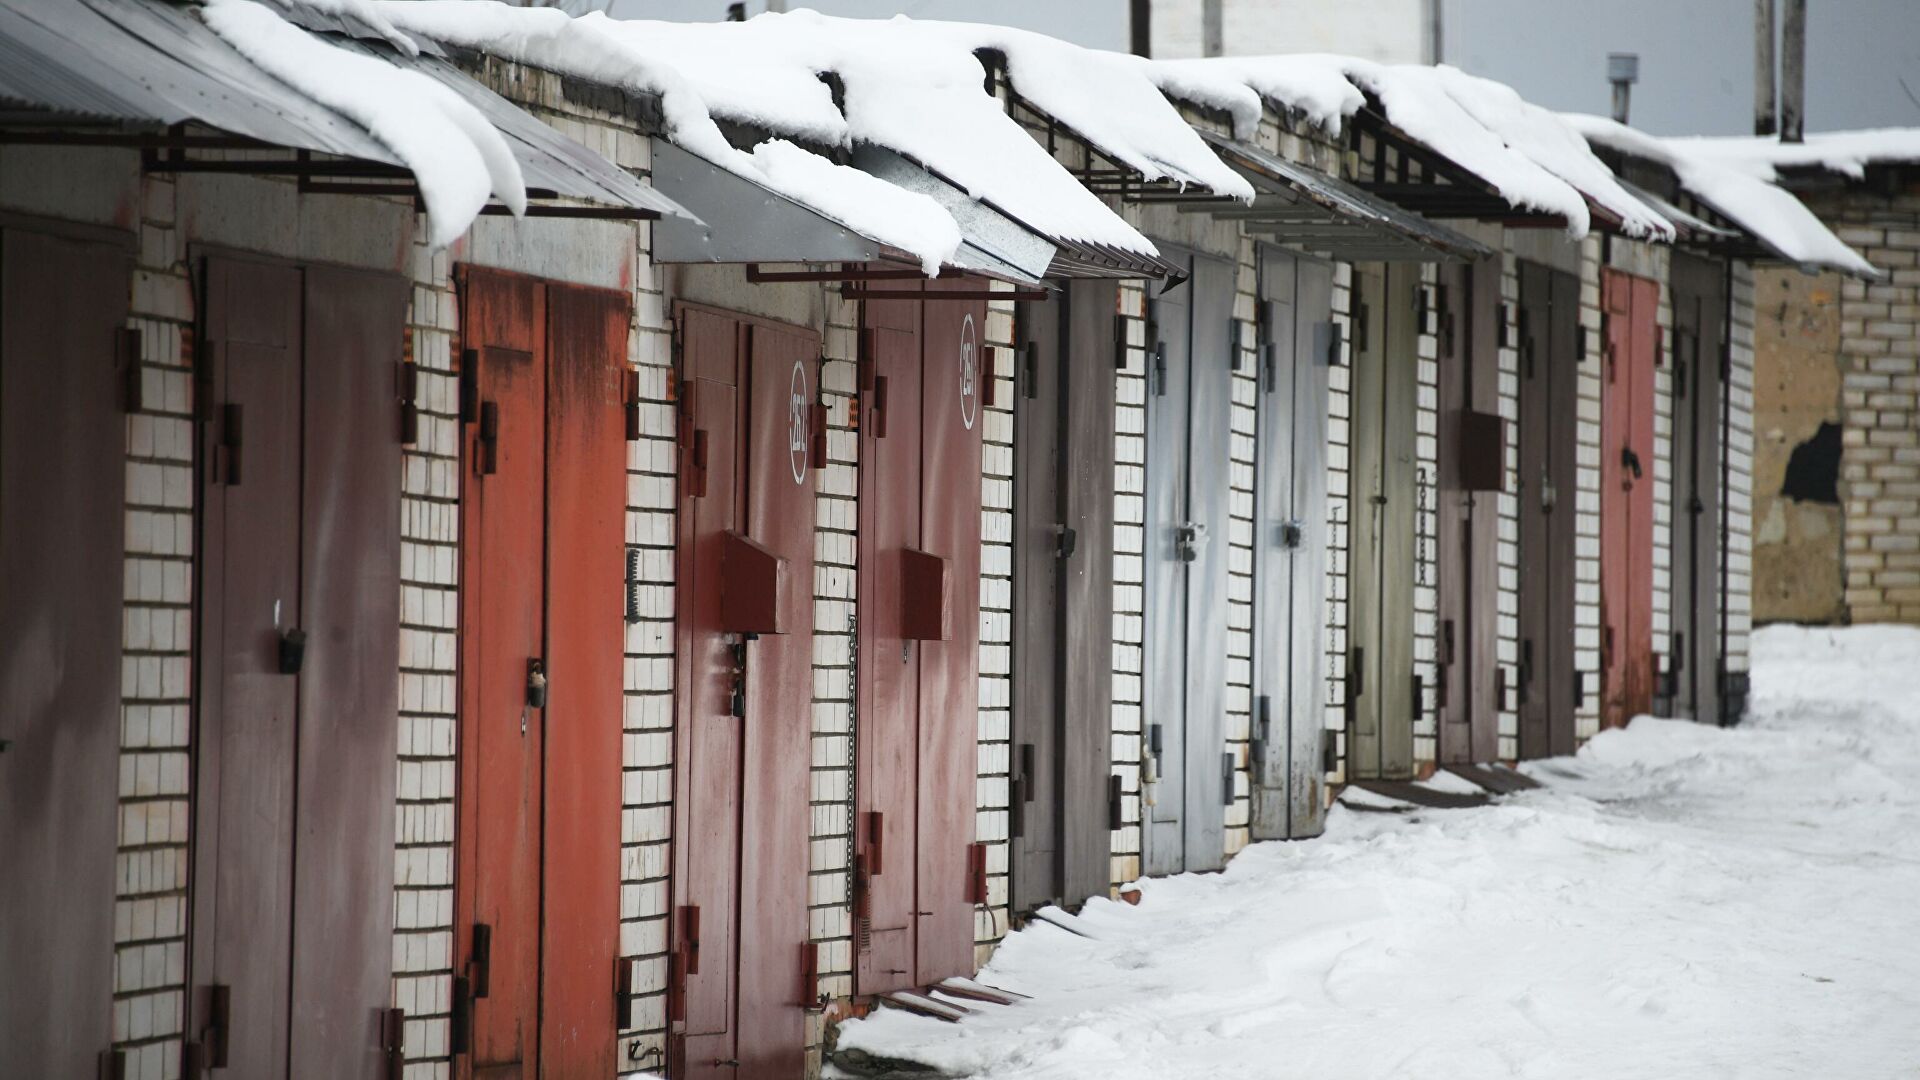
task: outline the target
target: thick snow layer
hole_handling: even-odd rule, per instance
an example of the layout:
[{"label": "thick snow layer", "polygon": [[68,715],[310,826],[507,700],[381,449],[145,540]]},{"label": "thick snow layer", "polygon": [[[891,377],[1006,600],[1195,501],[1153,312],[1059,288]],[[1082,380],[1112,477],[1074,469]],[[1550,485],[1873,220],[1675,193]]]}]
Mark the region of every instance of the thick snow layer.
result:
[{"label": "thick snow layer", "polygon": [[337,49],[280,18],[275,12],[250,0],[208,0],[201,13],[209,27],[257,66],[321,103],[358,122],[399,157],[413,173],[427,207],[431,241],[444,247],[463,234],[491,195],[496,195],[517,214],[525,212],[526,196],[520,170],[503,136],[469,103],[432,78],[364,56]]},{"label": "thick snow layer", "polygon": [[1592,143],[1669,166],[1686,190],[1784,256],[1802,265],[1830,267],[1860,276],[1877,277],[1879,272],[1832,232],[1791,193],[1776,185],[1771,162],[1721,152],[1734,143],[1767,143],[1771,140],[1665,138],[1652,136],[1603,117],[1568,113],[1563,119]]},{"label": "thick snow layer", "polygon": [[[794,200],[859,233],[917,256],[930,276],[952,257],[959,244],[960,230],[949,213],[928,196],[906,192],[849,166],[840,165],[785,140],[769,140],[747,153],[730,145],[713,118],[730,116],[706,98],[712,87],[698,84],[677,66],[676,49],[636,28],[672,25],[620,23],[597,12],[575,19],[556,9],[522,8],[485,0],[373,0],[379,11],[398,27],[420,36],[659,97],[671,141],[699,157]],[[823,131],[820,100],[831,110],[830,92],[816,77],[784,86],[795,98],[769,88],[779,77],[755,69],[750,56],[741,56],[738,79],[761,86],[767,97],[787,103],[789,117],[813,117],[815,128],[798,123],[782,131],[817,142]],[[811,105],[805,96],[819,95]]]},{"label": "thick snow layer", "polygon": [[1550,786],[1473,809],[1374,815],[1335,808],[1323,839],[1252,845],[1222,873],[1145,881],[1139,907],[1095,900],[1075,922],[1091,939],[1039,924],[1008,937],[980,980],[1034,997],[947,1024],[891,1010],[842,1026],[839,1047],[927,1062],[950,1075],[1015,1080],[1332,1077],[1416,1080],[1501,1076],[1570,1079],[1913,1077],[1920,1054],[1920,938],[1920,629],[1765,629],[1754,635],[1753,717],[1736,730],[1648,718],[1594,739],[1578,755],[1529,767]]},{"label": "thick snow layer", "polygon": [[1667,139],[1682,152],[1726,163],[1772,180],[1777,168],[1815,166],[1859,180],[1867,165],[1879,162],[1895,163],[1920,161],[1920,128],[1891,128],[1808,134],[1800,144],[1784,143],[1773,137],[1696,137]]},{"label": "thick snow layer", "polygon": [[1572,236],[1584,236],[1590,225],[1588,198],[1620,219],[1622,231],[1631,236],[1670,240],[1673,224],[1625,191],[1579,135],[1552,112],[1527,102],[1509,87],[1448,66],[1388,65],[1352,57],[1305,54],[1154,62],[1151,66],[1159,83],[1168,94],[1229,112],[1243,137],[1257,125],[1266,101],[1295,111],[1334,131],[1373,94],[1391,123],[1487,183],[1515,208],[1562,215]]}]

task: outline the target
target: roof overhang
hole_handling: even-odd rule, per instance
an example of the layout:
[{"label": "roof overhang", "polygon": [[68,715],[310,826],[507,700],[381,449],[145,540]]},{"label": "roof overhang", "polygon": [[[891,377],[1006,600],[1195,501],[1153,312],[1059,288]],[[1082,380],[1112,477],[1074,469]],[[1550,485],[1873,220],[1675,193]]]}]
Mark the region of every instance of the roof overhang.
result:
[{"label": "roof overhang", "polygon": [[1563,215],[1530,211],[1515,207],[1488,183],[1390,122],[1375,104],[1356,111],[1346,129],[1350,147],[1359,152],[1370,178],[1359,185],[1362,189],[1411,212],[1431,218],[1477,219],[1515,228],[1566,228],[1567,222]]},{"label": "roof overhang", "polygon": [[1491,254],[1491,249],[1473,239],[1407,211],[1338,178],[1289,160],[1255,145],[1203,130],[1201,134],[1227,163],[1251,182],[1258,193],[1251,204],[1211,196],[1179,201],[1178,211],[1241,221],[1248,232],[1302,253],[1345,261],[1467,261]]},{"label": "roof overhang", "polygon": [[[411,175],[396,155],[362,126],[256,67],[184,6],[157,0],[0,0],[0,143],[126,146],[144,151],[147,172],[211,172],[295,176],[307,191],[372,195],[419,195]],[[429,42],[417,58],[349,35],[351,19],[334,29],[317,28],[332,45],[430,76],[474,105],[504,136],[526,179],[530,216],[645,218],[687,215],[687,211],[598,154],[572,141],[455,68]],[[542,204],[561,198],[585,200],[596,206]],[[492,204],[483,213],[507,214],[505,205]],[[287,148],[303,152],[289,160]]]}]

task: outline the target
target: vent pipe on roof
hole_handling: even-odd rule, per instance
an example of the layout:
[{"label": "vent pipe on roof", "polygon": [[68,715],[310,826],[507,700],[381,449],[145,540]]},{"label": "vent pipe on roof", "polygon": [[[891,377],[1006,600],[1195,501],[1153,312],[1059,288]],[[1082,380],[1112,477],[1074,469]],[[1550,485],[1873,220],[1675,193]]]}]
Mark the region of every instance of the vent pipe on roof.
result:
[{"label": "vent pipe on roof", "polygon": [[1151,20],[1152,0],[1130,0],[1129,11],[1129,24],[1130,52],[1136,56],[1147,57],[1151,56]]},{"label": "vent pipe on roof", "polygon": [[1754,135],[1759,136],[1770,136],[1776,133],[1774,0],[1755,0],[1754,53]]},{"label": "vent pipe on roof", "polygon": [[1202,0],[1202,55],[1206,57],[1217,57],[1223,55],[1224,41],[1223,18],[1223,0]]},{"label": "vent pipe on roof", "polygon": [[1799,143],[1803,141],[1804,120],[1806,0],[1785,0],[1781,42],[1780,117],[1780,138],[1783,143]]},{"label": "vent pipe on roof", "polygon": [[1612,88],[1612,119],[1623,125],[1628,123],[1631,87],[1637,82],[1638,56],[1632,53],[1610,53],[1608,57],[1608,78]]}]

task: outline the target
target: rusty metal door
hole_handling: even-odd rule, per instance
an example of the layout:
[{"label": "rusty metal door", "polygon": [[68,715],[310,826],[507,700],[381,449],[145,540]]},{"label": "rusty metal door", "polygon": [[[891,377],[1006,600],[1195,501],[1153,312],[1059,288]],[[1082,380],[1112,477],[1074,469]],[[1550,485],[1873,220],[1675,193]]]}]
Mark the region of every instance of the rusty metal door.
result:
[{"label": "rusty metal door", "polygon": [[1259,386],[1254,499],[1253,724],[1250,767],[1254,777],[1252,831],[1256,839],[1302,838],[1319,834],[1323,829],[1325,780],[1324,660],[1323,649],[1327,532],[1325,454],[1328,420],[1328,355],[1331,344],[1331,266],[1271,248],[1260,249]]},{"label": "rusty metal door", "polygon": [[1671,637],[1660,696],[1665,699],[1661,713],[1715,723],[1722,722],[1720,686],[1723,559],[1721,550],[1723,461],[1721,416],[1725,358],[1727,354],[1725,264],[1676,251],[1671,262],[1673,341],[1670,376],[1673,398]]},{"label": "rusty metal door", "polygon": [[675,1034],[671,1066],[676,1076],[777,1080],[802,1070],[805,1043],[803,1007],[811,996],[806,895],[796,887],[807,875],[812,652],[814,406],[817,399],[818,338],[809,332],[684,305],[675,314],[682,343],[681,400],[686,431],[678,563],[681,694],[678,742],[680,804],[672,936]]},{"label": "rusty metal door", "polygon": [[124,366],[138,358],[126,353],[125,325],[132,267],[131,242],[92,242],[18,229],[0,230],[0,862],[0,972],[0,1052],[20,1076],[90,1076],[112,1039],[116,814],[121,674],[125,427],[122,412]]},{"label": "rusty metal door", "polygon": [[624,379],[629,302],[625,294],[549,283],[503,272],[461,267],[463,475],[460,771],[452,1047],[464,1076],[517,1077],[603,1074],[614,1069],[616,1005],[628,983],[618,966],[619,824],[624,638],[619,581],[623,579],[625,483]]},{"label": "rusty metal door", "polygon": [[1112,592],[1112,489],[1117,287],[1109,282],[1080,281],[1070,284],[1054,302],[1025,304],[1017,316],[1022,340],[1015,369],[1012,776],[1009,831],[1010,905],[1017,914],[1050,904],[1075,905],[1107,888],[1112,822],[1109,808]]},{"label": "rusty metal door", "polygon": [[978,283],[942,283],[941,292],[977,287],[981,299],[867,300],[862,334],[860,519],[859,721],[855,871],[856,988],[866,994],[926,984],[973,971],[973,911],[984,876],[981,847],[973,842],[977,731],[981,428],[981,339],[985,318],[985,288]]},{"label": "rusty metal door", "polygon": [[295,991],[289,1045],[289,1076],[325,1079],[383,1075],[389,1044],[378,1020],[391,995],[395,757],[398,707],[401,469],[396,400],[408,287],[398,276],[310,266],[304,271],[301,628],[307,639],[299,676],[291,980]]},{"label": "rusty metal door", "polygon": [[909,588],[910,553],[919,548],[921,487],[920,302],[907,300],[865,301],[859,368],[860,444],[857,664],[858,755],[855,877],[856,991],[865,995],[913,986],[917,912],[914,887],[915,795],[917,788],[920,666],[913,661],[917,641],[910,616],[924,616],[930,598]]},{"label": "rusty metal door", "polygon": [[920,560],[939,559],[945,565],[946,587],[938,602],[929,594],[908,598],[924,611],[936,604],[945,609],[946,634],[920,641],[918,772],[916,982],[922,986],[974,972],[974,904],[986,900],[976,890],[985,868],[974,863],[978,720],[979,618],[982,465],[981,366],[986,314],[986,283],[975,280],[962,288],[977,287],[980,300],[926,300],[922,331]]},{"label": "rusty metal door", "polygon": [[1529,262],[1521,262],[1517,330],[1520,371],[1517,498],[1519,514],[1519,649],[1514,698],[1519,714],[1519,757],[1529,759],[1572,753],[1575,740],[1575,710],[1584,691],[1574,661],[1576,436],[1578,420],[1579,282],[1575,275]]},{"label": "rusty metal door", "polygon": [[389,1054],[394,736],[397,714],[400,433],[396,406],[407,285],[395,276],[215,256],[204,261],[201,398],[201,530],[193,899],[188,1036],[197,1065],[238,1076],[383,1076]]},{"label": "rusty metal door", "polygon": [[1415,465],[1415,409],[1417,390],[1416,266],[1411,264],[1364,264],[1355,268],[1356,295],[1351,402],[1351,450],[1349,474],[1348,779],[1403,778],[1413,774],[1413,725],[1420,702],[1413,683],[1413,604],[1418,476]]},{"label": "rusty metal door", "polygon": [[450,1048],[469,1076],[532,1077],[538,1062],[540,843],[544,717],[529,696],[530,665],[544,652],[545,584],[545,290],[532,280],[468,269],[461,280],[462,479],[459,772],[453,997]]},{"label": "rusty metal door", "polygon": [[1602,301],[1605,318],[1602,351],[1601,498],[1601,615],[1602,727],[1616,727],[1651,709],[1653,685],[1652,625],[1654,356],[1657,333],[1658,285],[1652,281],[1603,267]]},{"label": "rusty metal door", "polygon": [[1144,690],[1148,781],[1144,787],[1143,859],[1149,875],[1216,869],[1224,863],[1224,807],[1231,802],[1233,764],[1223,734],[1226,686],[1227,550],[1232,373],[1237,357],[1234,267],[1223,260],[1190,254],[1193,275],[1186,287],[1155,299],[1150,316],[1155,338],[1147,406],[1146,556]]},{"label": "rusty metal door", "polygon": [[1498,321],[1501,269],[1498,257],[1467,264],[1445,264],[1437,291],[1439,477],[1436,520],[1438,579],[1434,702],[1438,724],[1438,761],[1443,764],[1487,763],[1497,759],[1498,749],[1498,493],[1505,490],[1506,424],[1499,414]]}]

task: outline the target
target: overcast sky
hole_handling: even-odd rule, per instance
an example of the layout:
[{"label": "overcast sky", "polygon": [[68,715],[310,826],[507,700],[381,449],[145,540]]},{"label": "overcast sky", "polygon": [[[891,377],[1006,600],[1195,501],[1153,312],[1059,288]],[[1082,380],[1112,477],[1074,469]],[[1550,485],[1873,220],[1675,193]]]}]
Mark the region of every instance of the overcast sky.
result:
[{"label": "overcast sky", "polygon": [[[1630,118],[1634,125],[1658,134],[1737,134],[1751,132],[1753,0],[1443,0],[1443,59],[1468,70],[1509,83],[1532,101],[1557,109],[1605,113],[1610,105],[1604,67],[1609,51],[1637,52],[1642,60]],[[1809,0],[1807,116],[1808,130],[1920,124],[1920,0]],[[792,0],[790,7],[809,6],[827,13],[873,17],[895,14],[994,22],[1034,29],[1096,47],[1126,48],[1125,0]],[[616,15],[676,19],[722,19],[727,0],[612,0]],[[765,9],[765,0],[748,0],[749,15]]]}]

